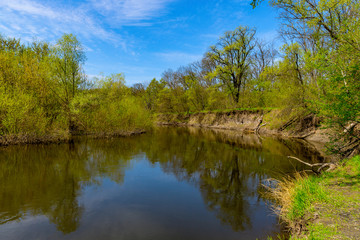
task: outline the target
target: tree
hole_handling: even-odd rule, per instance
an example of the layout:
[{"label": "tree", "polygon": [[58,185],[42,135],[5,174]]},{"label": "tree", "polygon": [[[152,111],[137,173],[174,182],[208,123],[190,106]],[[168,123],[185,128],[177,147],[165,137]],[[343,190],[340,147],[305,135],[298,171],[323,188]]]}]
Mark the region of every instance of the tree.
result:
[{"label": "tree", "polygon": [[136,83],[131,87],[131,91],[134,96],[142,96],[145,92],[145,88],[143,84],[141,83]]},{"label": "tree", "polygon": [[[360,124],[360,100],[360,85],[359,81],[360,71],[360,5],[359,1],[349,0],[334,1],[320,0],[273,0],[272,5],[280,10],[280,16],[284,21],[284,33],[300,42],[306,53],[303,69],[310,75],[311,80],[318,89],[318,98],[313,101],[313,107],[323,116],[328,120],[332,127],[339,126],[346,135],[351,135],[351,131],[346,127],[350,124]],[[352,136],[358,141],[360,139],[356,134]]]},{"label": "tree", "polygon": [[85,62],[86,58],[83,47],[81,44],[73,34],[64,34],[58,41],[56,45],[54,50],[55,60],[55,70],[56,78],[60,83],[63,94],[62,96],[65,103],[69,104],[72,98],[74,98],[79,87],[84,81],[84,75],[82,71],[82,66]]},{"label": "tree", "polygon": [[152,111],[156,109],[156,105],[159,93],[165,86],[165,85],[166,84],[158,82],[154,77],[146,89],[145,92],[145,99],[146,107],[150,110]]},{"label": "tree", "polygon": [[208,57],[216,63],[216,68],[207,76],[211,78],[217,77],[226,87],[235,102],[238,103],[241,90],[244,90],[250,64],[250,56],[255,46],[255,35],[256,31],[247,27],[241,27],[241,26],[233,31],[226,32],[224,36],[220,38],[220,39],[216,45],[211,47],[209,52],[207,53]]},{"label": "tree", "polygon": [[74,35],[70,34],[64,34],[58,41],[54,49],[54,70],[56,83],[59,85],[60,92],[58,94],[59,99],[62,103],[62,104],[67,116],[70,130],[74,130],[74,125],[70,111],[70,105],[71,101],[75,96],[81,84],[85,82],[85,76],[82,71],[82,66],[85,62],[86,58],[83,48],[81,44]]}]

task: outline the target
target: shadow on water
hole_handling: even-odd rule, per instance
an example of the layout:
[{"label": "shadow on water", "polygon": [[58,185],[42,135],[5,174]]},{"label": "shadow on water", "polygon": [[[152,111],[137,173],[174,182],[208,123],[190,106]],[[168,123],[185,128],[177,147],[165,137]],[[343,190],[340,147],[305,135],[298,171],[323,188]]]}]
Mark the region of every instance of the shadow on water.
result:
[{"label": "shadow on water", "polygon": [[[217,131],[194,128],[185,128],[163,127],[144,135],[126,138],[110,139],[100,139],[78,138],[71,144],[24,146],[14,146],[0,149],[0,231],[10,239],[17,239],[26,236],[30,239],[40,236],[27,234],[31,229],[23,230],[22,235],[16,235],[22,224],[27,219],[45,215],[49,222],[56,226],[57,232],[66,235],[57,235],[50,231],[51,224],[40,228],[45,232],[41,237],[48,238],[47,231],[51,232],[53,239],[67,238],[72,239],[90,239],[93,229],[88,228],[91,224],[83,224],[101,219],[93,219],[86,211],[99,211],[107,205],[87,206],[86,192],[91,188],[99,188],[106,191],[107,181],[114,182],[125,195],[130,197],[135,190],[144,191],[135,180],[127,180],[126,175],[133,171],[138,181],[143,184],[138,162],[147,161],[146,169],[161,169],[143,182],[148,182],[147,189],[156,192],[160,197],[167,198],[170,190],[162,189],[163,183],[155,182],[163,175],[162,181],[168,181],[166,176],[174,176],[177,182],[195,187],[202,198],[202,207],[192,199],[191,193],[186,193],[190,202],[189,209],[176,209],[183,203],[179,201],[184,195],[175,191],[171,213],[189,218],[184,222],[163,212],[162,206],[151,201],[156,196],[147,196],[143,199],[127,197],[130,203],[137,202],[148,212],[152,207],[160,224],[166,225],[167,230],[152,230],[152,236],[146,231],[136,239],[149,239],[155,236],[159,239],[176,238],[198,239],[204,237],[211,239],[211,233],[216,238],[215,231],[226,239],[251,239],[256,236],[260,238],[280,230],[275,216],[270,216],[268,202],[260,193],[262,181],[269,178],[278,178],[304,168],[299,163],[288,161],[287,155],[297,156],[310,162],[324,161],[324,157],[306,142],[245,135],[232,131]],[[204,232],[208,225],[193,227],[191,217],[195,219],[214,215],[216,220],[209,220],[209,226],[215,226],[213,231]],[[131,235],[124,233],[118,238],[120,233],[109,235],[103,232],[103,239],[132,239]],[[127,206],[122,204],[123,197],[116,200],[115,208]],[[123,220],[118,216],[114,216],[112,220],[114,224]],[[192,207],[205,209],[207,211],[197,213]],[[122,185],[130,186],[130,190],[126,190]],[[105,229],[98,227],[97,234]],[[171,188],[181,186],[174,184]],[[172,235],[168,232],[173,228]],[[124,228],[119,230],[126,232]]]}]

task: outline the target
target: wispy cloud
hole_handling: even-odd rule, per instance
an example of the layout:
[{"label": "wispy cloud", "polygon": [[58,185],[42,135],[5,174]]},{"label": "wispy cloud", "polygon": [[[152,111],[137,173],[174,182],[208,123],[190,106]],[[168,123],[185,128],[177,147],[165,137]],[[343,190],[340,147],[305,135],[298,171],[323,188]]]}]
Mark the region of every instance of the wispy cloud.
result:
[{"label": "wispy cloud", "polygon": [[189,64],[196,61],[201,60],[202,56],[201,54],[194,54],[183,52],[174,51],[170,52],[165,52],[155,53],[156,56],[161,58],[165,61],[167,62],[178,63],[189,63]]},{"label": "wispy cloud", "polygon": [[258,34],[258,39],[262,40],[266,42],[272,42],[278,39],[279,37],[279,33],[275,30],[270,30],[272,31],[262,32],[258,33],[257,36]]},{"label": "wispy cloud", "polygon": [[151,25],[150,20],[162,15],[166,10],[166,4],[174,0],[125,0],[121,1],[113,0],[87,0],[81,3],[75,2],[68,4],[42,2],[39,0],[0,0],[0,32],[8,36],[17,37],[24,39],[28,39],[35,36],[41,40],[46,40],[50,41],[56,39],[65,32],[70,32],[88,40],[99,39],[119,45],[126,49],[126,44],[123,36],[106,27],[110,25],[114,28],[120,28],[126,25],[133,25],[144,26]]},{"label": "wispy cloud", "polygon": [[105,16],[109,18],[119,24],[123,25],[146,24],[150,23],[144,23],[144,21],[159,17],[165,13],[166,13],[166,7],[169,3],[175,0],[121,0],[123,1],[115,0],[90,0],[95,9],[100,13]]},{"label": "wispy cloud", "polygon": [[5,24],[0,26],[1,31],[7,35],[25,38],[30,37],[37,37],[44,40],[51,40],[60,36],[65,32],[71,32],[86,38],[90,39],[95,37],[110,41],[118,41],[118,36],[102,27],[94,18],[89,15],[86,7],[82,6],[74,8],[70,6],[66,7],[62,6],[46,5],[42,3],[29,0],[0,0],[0,22]]}]

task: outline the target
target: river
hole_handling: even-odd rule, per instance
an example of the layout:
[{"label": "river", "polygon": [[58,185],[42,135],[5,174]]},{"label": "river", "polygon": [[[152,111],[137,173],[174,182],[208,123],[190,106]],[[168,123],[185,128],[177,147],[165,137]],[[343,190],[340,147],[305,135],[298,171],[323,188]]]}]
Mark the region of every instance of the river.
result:
[{"label": "river", "polygon": [[268,236],[274,236],[282,232],[278,219],[272,210],[272,203],[263,196],[263,186],[269,178],[280,178],[304,167],[298,163],[290,160],[286,156],[290,155],[299,157],[310,162],[322,161],[320,154],[303,142],[242,134],[230,131],[216,131],[197,128],[173,127],[162,127],[142,135],[124,138],[104,139],[76,138],[72,144],[23,145],[0,148],[0,239],[13,240],[24,239],[28,240],[37,239],[127,239],[131,240],[142,239],[170,240],[183,239],[264,239]]}]

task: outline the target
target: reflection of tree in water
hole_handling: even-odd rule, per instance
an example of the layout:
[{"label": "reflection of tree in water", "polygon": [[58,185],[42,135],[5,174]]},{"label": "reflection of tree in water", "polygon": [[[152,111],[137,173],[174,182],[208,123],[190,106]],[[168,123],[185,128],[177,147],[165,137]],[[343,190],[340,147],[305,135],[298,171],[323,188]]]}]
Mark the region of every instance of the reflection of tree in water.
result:
[{"label": "reflection of tree in water", "polygon": [[224,165],[219,166],[215,169],[208,169],[201,175],[200,182],[200,187],[204,200],[209,208],[210,209],[216,212],[217,217],[223,222],[232,226],[235,231],[242,230],[246,228],[246,227],[251,228],[250,215],[248,206],[248,202],[243,199],[243,195],[246,190],[246,176],[241,172],[241,168],[239,168],[239,161],[238,156],[235,155],[232,160],[226,161]]},{"label": "reflection of tree in water", "polygon": [[61,231],[65,234],[75,231],[79,226],[84,207],[79,204],[78,199],[82,192],[82,188],[88,185],[96,185],[101,184],[99,176],[107,177],[118,183],[122,183],[125,170],[128,166],[129,161],[138,150],[134,149],[133,142],[122,142],[122,150],[116,142],[104,140],[102,141],[90,140],[86,140],[79,143],[43,146],[14,146],[0,151],[0,224],[23,218],[27,215],[46,215],[52,223],[56,224],[57,229]]},{"label": "reflection of tree in water", "polygon": [[[146,152],[151,162],[159,162],[165,172],[173,173],[180,180],[185,180],[193,183],[199,187],[205,203],[209,209],[215,212],[217,217],[224,223],[232,226],[235,231],[251,228],[251,223],[250,219],[251,213],[251,204],[258,204],[261,199],[259,192],[261,182],[265,179],[271,177],[277,177],[281,168],[282,173],[287,173],[291,172],[295,169],[284,156],[287,152],[280,154],[272,154],[288,150],[282,149],[280,145],[273,144],[278,142],[271,139],[260,140],[256,136],[252,135],[245,136],[241,135],[230,136],[224,133],[198,129],[175,128],[171,128],[167,130],[159,130],[155,137],[156,144],[149,147]],[[262,141],[266,141],[268,145],[268,149],[263,149]],[[160,148],[162,153],[161,155],[152,154],[159,151]],[[278,172],[275,167],[279,168]]]},{"label": "reflection of tree in water", "polygon": [[63,171],[59,177],[63,179],[63,183],[58,190],[60,192],[57,197],[57,201],[52,207],[50,211],[49,220],[55,224],[56,224],[58,230],[63,232],[65,234],[75,231],[79,227],[82,214],[84,208],[78,204],[78,195],[80,195],[80,190],[81,186],[80,183],[81,175],[75,175],[73,174],[83,172],[83,167],[80,163],[79,159],[86,159],[88,156],[87,152],[79,150],[75,144],[69,144],[69,149],[68,153],[70,158],[64,159],[65,163],[64,166]]},{"label": "reflection of tree in water", "polygon": [[260,201],[258,190],[259,183],[265,178],[276,177],[279,172],[275,167],[286,173],[292,172],[294,168],[284,156],[288,154],[289,148],[283,146],[280,142],[269,139],[261,139],[248,135],[228,134],[198,129],[170,128],[157,130],[154,134],[147,134],[142,136],[109,140],[105,139],[99,140],[84,139],[74,144],[67,144],[43,146],[29,146],[11,147],[0,151],[0,214],[0,224],[22,218],[27,215],[46,215],[52,223],[56,224],[57,229],[65,233],[73,232],[79,227],[84,207],[79,204],[79,199],[85,186],[101,184],[103,176],[121,184],[126,171],[129,167],[130,160],[140,153],[145,153],[150,162],[159,163],[164,172],[172,173],[180,180],[185,180],[199,187],[205,203],[210,210],[215,212],[217,217],[223,222],[232,226],[235,231],[251,227],[250,217],[251,213],[250,198],[256,198]]},{"label": "reflection of tree in water", "polygon": [[79,227],[81,218],[84,208],[78,204],[77,198],[79,193],[78,189],[76,189],[79,185],[74,182],[74,179],[69,178],[63,185],[62,189],[58,189],[60,190],[62,195],[52,207],[52,208],[49,212],[49,220],[55,224],[56,224],[58,230],[63,232],[65,234],[75,231]]}]

